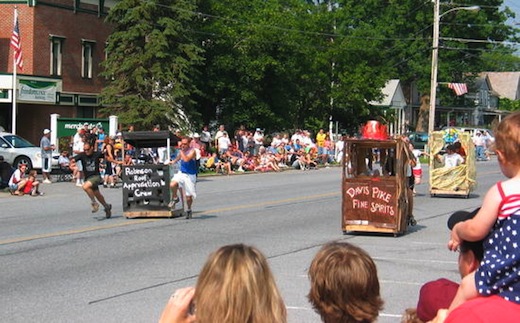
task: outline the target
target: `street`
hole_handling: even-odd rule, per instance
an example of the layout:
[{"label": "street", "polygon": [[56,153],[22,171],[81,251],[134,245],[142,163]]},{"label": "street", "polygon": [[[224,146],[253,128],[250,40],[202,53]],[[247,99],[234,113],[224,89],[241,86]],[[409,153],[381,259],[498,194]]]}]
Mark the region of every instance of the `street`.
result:
[{"label": "street", "polygon": [[0,273],[0,317],[2,322],[157,322],[166,301],[177,288],[194,285],[198,274],[209,253],[225,244],[242,243],[256,246],[266,255],[288,308],[289,323],[321,322],[305,298],[309,287],[307,269],[314,255],[324,243],[333,240],[348,241],[365,249],[376,261],[385,305],[378,322],[398,322],[405,309],[416,305],[420,286],[427,281],[443,277],[458,281],[457,254],[449,252],[446,246],[448,241],[447,217],[455,210],[471,210],[479,206],[487,189],[503,177],[494,156],[492,161],[477,163],[478,186],[468,199],[462,198],[430,197],[427,182],[427,167],[422,166],[425,176],[414,202],[414,214],[418,223],[402,236],[371,234],[343,234],[341,226],[341,173],[339,167],[323,168],[319,170],[225,176],[201,177],[197,185],[198,196],[194,203],[193,219],[125,219],[122,214],[122,189],[101,189],[108,202],[113,204],[113,218],[106,220],[103,211],[92,215],[89,201],[84,192],[72,183],[42,184],[43,197],[15,196],[0,192]]}]

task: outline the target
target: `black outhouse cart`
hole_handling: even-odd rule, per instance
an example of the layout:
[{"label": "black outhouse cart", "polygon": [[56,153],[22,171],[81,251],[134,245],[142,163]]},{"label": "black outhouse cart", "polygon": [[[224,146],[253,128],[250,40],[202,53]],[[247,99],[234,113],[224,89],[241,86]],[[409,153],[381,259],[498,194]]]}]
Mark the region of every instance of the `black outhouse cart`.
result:
[{"label": "black outhouse cart", "polygon": [[[151,217],[171,217],[175,215],[168,206],[170,199],[170,191],[169,187],[170,177],[170,166],[167,164],[155,164],[147,159],[145,159],[140,162],[131,166],[123,166],[122,171],[123,191],[123,213],[126,218]],[[167,156],[170,156],[170,146],[175,145],[181,139],[168,131],[138,131],[134,132],[123,132],[122,135],[124,142],[135,147],[135,151],[136,157],[144,150],[152,148],[167,147]]]}]

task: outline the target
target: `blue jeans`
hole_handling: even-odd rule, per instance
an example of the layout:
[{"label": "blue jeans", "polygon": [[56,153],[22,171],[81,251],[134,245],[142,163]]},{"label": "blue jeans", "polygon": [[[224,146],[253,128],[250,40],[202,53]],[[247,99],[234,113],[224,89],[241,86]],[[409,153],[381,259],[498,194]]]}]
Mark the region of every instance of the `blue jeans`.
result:
[{"label": "blue jeans", "polygon": [[484,151],[485,151],[484,146],[476,146],[476,159],[478,160],[482,160],[486,159],[486,157]]}]

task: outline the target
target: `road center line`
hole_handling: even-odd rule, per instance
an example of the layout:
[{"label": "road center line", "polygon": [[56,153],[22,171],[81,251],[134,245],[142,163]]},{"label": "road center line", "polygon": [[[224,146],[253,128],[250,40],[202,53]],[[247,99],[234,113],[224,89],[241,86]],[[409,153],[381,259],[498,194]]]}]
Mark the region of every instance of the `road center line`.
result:
[{"label": "road center line", "polygon": [[[24,237],[2,240],[0,240],[0,245],[4,245],[42,239],[78,234],[95,231],[115,228],[154,222],[164,219],[162,218],[149,218],[147,219],[134,219],[119,223],[89,227],[80,229],[61,231],[52,233],[48,233]],[[255,208],[300,201],[340,195],[340,192],[329,192],[331,193],[320,194],[272,201],[250,204],[246,204],[223,208],[202,211],[197,214],[208,214],[225,212],[250,208]]]}]

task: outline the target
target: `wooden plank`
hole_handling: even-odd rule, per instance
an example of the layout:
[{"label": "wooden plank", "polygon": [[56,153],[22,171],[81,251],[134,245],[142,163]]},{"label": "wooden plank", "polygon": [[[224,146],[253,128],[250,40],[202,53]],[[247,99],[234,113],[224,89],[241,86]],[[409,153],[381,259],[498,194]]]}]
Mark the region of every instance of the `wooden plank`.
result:
[{"label": "wooden plank", "polygon": [[[133,218],[152,217],[170,217],[174,216],[170,210],[154,211],[148,211],[142,210],[144,211],[135,211],[123,212],[123,215],[127,218]],[[177,210],[181,212],[183,211],[181,210]]]},{"label": "wooden plank", "polygon": [[390,233],[394,234],[399,232],[392,228],[387,228],[378,226],[368,225],[345,225],[344,229],[345,231],[358,232],[367,232],[386,233]]},{"label": "wooden plank", "polygon": [[468,190],[456,190],[458,191],[450,190],[445,190],[431,189],[430,192],[430,194],[435,195],[456,195],[465,196],[469,195],[470,191]]}]

